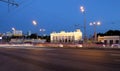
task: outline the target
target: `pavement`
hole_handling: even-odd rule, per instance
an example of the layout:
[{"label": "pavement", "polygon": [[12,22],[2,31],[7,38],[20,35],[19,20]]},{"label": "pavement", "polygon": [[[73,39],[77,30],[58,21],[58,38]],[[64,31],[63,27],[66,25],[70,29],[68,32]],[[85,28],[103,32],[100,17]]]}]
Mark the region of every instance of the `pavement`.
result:
[{"label": "pavement", "polygon": [[27,48],[21,47],[23,48],[0,48],[0,71],[120,71],[120,50],[114,50],[110,49],[110,50],[105,49],[99,50],[101,49],[82,49],[64,48]]}]

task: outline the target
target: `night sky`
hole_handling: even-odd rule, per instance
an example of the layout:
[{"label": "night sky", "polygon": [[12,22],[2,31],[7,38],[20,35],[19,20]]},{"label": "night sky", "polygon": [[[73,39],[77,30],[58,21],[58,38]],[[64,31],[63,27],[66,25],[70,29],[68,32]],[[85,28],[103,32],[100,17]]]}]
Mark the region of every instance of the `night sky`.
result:
[{"label": "night sky", "polygon": [[[99,32],[103,33],[111,29],[112,30],[120,30],[120,0],[13,0],[19,4],[19,6],[18,7],[14,6],[10,6],[10,10],[8,13],[8,4],[3,2],[0,2],[0,32],[3,33],[13,30],[11,28],[13,27],[17,29],[18,30],[23,30],[24,33],[26,33],[29,31],[34,32],[32,33],[36,32],[40,34],[43,33],[48,35],[52,32],[54,31],[59,32],[63,30],[68,31],[73,31],[77,28],[80,28],[83,33],[84,17],[83,13],[80,12],[80,6],[84,6],[85,8],[86,19],[87,25],[87,36],[89,36],[93,34],[93,26],[90,26],[89,23],[91,22],[98,21],[102,22],[100,26],[97,26],[97,32]],[[33,19],[37,21],[37,25],[35,27],[32,23]],[[40,32],[39,29],[41,28],[46,29],[46,31],[44,32]]]}]

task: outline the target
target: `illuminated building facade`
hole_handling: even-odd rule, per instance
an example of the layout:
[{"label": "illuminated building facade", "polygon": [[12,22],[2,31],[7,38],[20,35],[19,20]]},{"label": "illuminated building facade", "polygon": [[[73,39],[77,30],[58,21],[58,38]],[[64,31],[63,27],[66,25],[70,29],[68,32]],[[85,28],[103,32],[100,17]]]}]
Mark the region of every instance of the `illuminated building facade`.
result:
[{"label": "illuminated building facade", "polygon": [[102,42],[106,44],[119,44],[120,42],[120,36],[98,36],[98,42]]},{"label": "illuminated building facade", "polygon": [[21,30],[14,30],[13,32],[13,36],[22,36],[23,35]]},{"label": "illuminated building facade", "polygon": [[72,32],[68,32],[62,31],[59,33],[54,32],[50,34],[50,39],[52,43],[69,43],[78,42],[82,41],[82,31],[81,33],[80,29],[75,30],[77,31]]}]

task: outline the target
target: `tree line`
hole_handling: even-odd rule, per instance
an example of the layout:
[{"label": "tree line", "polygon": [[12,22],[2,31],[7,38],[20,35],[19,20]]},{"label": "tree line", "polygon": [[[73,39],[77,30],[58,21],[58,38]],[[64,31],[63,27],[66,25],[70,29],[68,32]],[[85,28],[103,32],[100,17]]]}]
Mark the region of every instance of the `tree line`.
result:
[{"label": "tree line", "polygon": [[101,36],[120,36],[120,30],[108,30],[107,32],[103,33],[99,33],[96,35]]}]

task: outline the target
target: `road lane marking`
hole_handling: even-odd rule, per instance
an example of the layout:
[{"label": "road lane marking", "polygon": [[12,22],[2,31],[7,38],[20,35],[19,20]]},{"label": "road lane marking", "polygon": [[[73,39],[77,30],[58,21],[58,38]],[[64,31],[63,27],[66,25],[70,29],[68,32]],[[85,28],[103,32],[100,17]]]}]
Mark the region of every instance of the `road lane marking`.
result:
[{"label": "road lane marking", "polygon": [[22,48],[25,49],[29,49],[40,50],[55,50],[55,49],[43,48]]},{"label": "road lane marking", "polygon": [[120,54],[111,54],[111,56],[118,56],[119,58]]},{"label": "road lane marking", "polygon": [[120,59],[116,59],[113,61],[120,62]]},{"label": "road lane marking", "polygon": [[112,60],[119,63],[120,63],[120,54],[114,53],[109,54],[113,57],[116,57]]},{"label": "road lane marking", "polygon": [[2,47],[5,48],[9,48],[22,49],[27,49],[40,50],[55,50],[57,49],[47,48],[41,48],[29,47],[14,47],[16,46],[12,47],[10,46],[8,47]]}]

